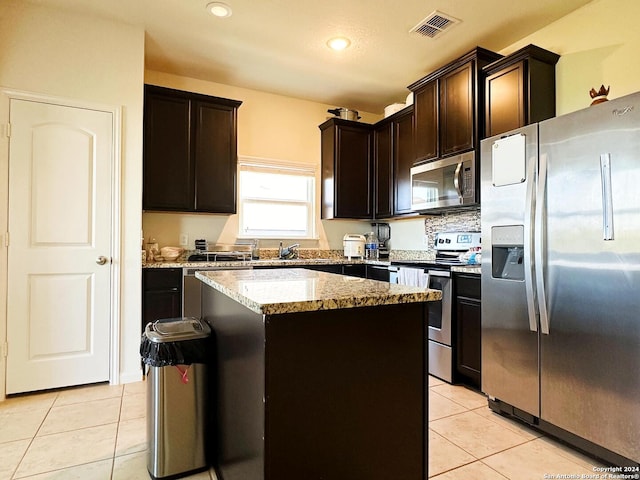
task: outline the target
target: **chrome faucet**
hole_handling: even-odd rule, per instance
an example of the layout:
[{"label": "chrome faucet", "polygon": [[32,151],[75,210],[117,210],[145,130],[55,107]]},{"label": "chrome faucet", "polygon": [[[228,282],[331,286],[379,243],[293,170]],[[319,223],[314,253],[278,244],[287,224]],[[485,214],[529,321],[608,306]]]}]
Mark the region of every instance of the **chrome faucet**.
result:
[{"label": "chrome faucet", "polygon": [[278,255],[280,259],[291,259],[298,258],[298,253],[297,249],[300,245],[299,243],[293,244],[287,247],[283,247],[282,241],[281,243],[280,241]]}]

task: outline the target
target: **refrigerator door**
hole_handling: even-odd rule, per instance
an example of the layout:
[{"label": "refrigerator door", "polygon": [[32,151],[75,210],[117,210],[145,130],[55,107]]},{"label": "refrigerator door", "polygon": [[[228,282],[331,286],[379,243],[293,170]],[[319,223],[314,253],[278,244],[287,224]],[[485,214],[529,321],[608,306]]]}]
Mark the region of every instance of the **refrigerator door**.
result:
[{"label": "refrigerator door", "polygon": [[546,218],[546,228],[539,233],[543,249],[543,279],[547,296],[546,307],[549,321],[549,335],[541,334],[541,419],[637,462],[640,458],[640,319],[640,110],[640,94],[634,94],[540,123],[540,159],[547,162],[546,203],[542,210]]},{"label": "refrigerator door", "polygon": [[482,255],[482,335],[481,354],[482,390],[491,397],[511,405],[530,415],[539,416],[538,322],[535,307],[535,291],[532,279],[532,237],[535,183],[535,173],[537,165],[538,141],[537,124],[481,141]]}]

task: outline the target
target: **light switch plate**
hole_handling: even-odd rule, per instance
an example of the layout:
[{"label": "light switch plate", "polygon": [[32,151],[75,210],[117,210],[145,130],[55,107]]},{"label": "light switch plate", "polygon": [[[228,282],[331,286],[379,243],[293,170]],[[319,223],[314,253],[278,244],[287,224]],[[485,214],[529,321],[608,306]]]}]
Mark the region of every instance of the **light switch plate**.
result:
[{"label": "light switch plate", "polygon": [[188,244],[188,235],[186,234],[180,234],[180,246],[187,246]]}]

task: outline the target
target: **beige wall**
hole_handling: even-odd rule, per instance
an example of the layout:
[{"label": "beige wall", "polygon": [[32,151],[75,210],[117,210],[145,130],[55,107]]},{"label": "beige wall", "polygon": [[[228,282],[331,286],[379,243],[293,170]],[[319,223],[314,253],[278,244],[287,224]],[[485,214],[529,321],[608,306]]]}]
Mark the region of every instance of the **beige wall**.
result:
[{"label": "beige wall", "polygon": [[595,0],[582,8],[512,45],[500,53],[507,54],[529,44],[534,44],[559,54],[561,57],[556,67],[557,116],[588,107],[591,102],[589,92],[591,88],[599,89],[600,85],[611,86],[609,99],[640,91],[640,29],[637,24],[640,17],[640,3],[636,0]]},{"label": "beige wall", "polygon": [[[326,110],[337,106],[323,104],[210,82],[147,70],[144,75],[146,83],[243,101],[238,111],[238,156],[258,157],[281,160],[296,163],[307,163],[317,166],[317,205],[320,198],[320,133],[318,126],[331,116]],[[178,245],[181,233],[188,235],[190,249],[197,237],[222,243],[233,243],[237,241],[238,215],[221,215],[160,213],[144,212],[143,217],[143,227],[145,238],[154,237],[160,245]],[[341,249],[343,234],[366,232],[370,230],[369,222],[332,220],[317,222],[318,241],[301,241],[303,247]],[[362,121],[373,123],[383,116],[361,112]],[[261,241],[261,246],[276,246],[279,240]]]},{"label": "beige wall", "polygon": [[[121,270],[121,303],[120,307],[121,353],[120,366],[121,382],[140,380],[139,349],[141,304],[140,299],[141,164],[144,57],[144,32],[141,28],[85,17],[37,6],[19,1],[4,1],[1,7],[0,26],[0,87],[113,106],[122,107],[121,198],[122,206],[121,229],[121,258],[117,259]],[[0,183],[6,181],[6,171],[0,171]],[[6,264],[0,266],[0,275],[6,276]],[[0,212],[6,212],[6,205],[0,205]],[[0,340],[4,338],[0,329]]]}]

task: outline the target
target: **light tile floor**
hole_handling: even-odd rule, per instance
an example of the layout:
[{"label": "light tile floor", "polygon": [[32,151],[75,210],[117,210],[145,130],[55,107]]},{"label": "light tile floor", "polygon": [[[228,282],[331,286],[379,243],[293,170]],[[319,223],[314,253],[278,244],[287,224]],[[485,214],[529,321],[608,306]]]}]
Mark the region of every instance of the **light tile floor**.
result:
[{"label": "light tile floor", "polygon": [[[147,480],[145,411],[146,407],[146,383],[139,382],[120,386],[98,385],[16,397],[0,402],[0,480],[26,479],[35,480]],[[528,480],[545,479],[545,474],[586,475],[593,473],[593,467],[601,464],[525,427],[493,413],[488,409],[484,395],[460,386],[452,386],[430,377],[429,440],[429,476],[434,480]],[[191,480],[216,480],[212,471],[187,477]]]}]

